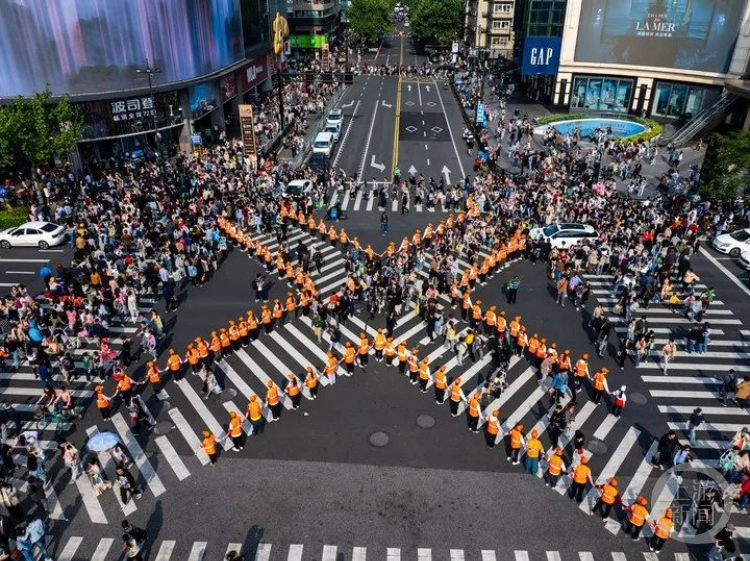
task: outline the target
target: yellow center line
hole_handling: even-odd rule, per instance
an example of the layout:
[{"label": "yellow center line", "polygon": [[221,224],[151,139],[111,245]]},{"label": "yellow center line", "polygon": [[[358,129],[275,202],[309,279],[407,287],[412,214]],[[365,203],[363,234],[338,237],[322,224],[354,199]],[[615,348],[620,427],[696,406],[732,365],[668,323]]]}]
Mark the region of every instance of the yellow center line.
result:
[{"label": "yellow center line", "polygon": [[[392,177],[398,166],[399,142],[400,116],[401,103],[402,79],[399,73],[397,84],[396,113],[393,144],[392,165]],[[400,56],[399,66],[403,66],[404,48],[404,43],[403,34],[401,35]]]}]

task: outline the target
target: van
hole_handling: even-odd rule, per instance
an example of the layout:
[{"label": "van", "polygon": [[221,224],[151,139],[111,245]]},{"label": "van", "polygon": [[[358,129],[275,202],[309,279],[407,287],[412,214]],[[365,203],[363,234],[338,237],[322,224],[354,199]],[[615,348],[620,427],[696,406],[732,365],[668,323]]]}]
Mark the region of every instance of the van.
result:
[{"label": "van", "polygon": [[323,132],[318,134],[315,138],[313,145],[313,153],[320,153],[324,154],[329,157],[331,156],[333,149],[334,143],[334,139],[333,134],[327,132]]}]

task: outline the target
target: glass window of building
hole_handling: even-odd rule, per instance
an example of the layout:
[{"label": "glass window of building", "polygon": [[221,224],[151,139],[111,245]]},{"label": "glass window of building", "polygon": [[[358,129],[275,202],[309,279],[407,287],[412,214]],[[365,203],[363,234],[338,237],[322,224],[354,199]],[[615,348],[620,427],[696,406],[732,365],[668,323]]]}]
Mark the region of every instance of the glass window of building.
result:
[{"label": "glass window of building", "polygon": [[594,111],[627,113],[630,105],[633,88],[633,80],[602,77],[575,77],[571,98],[571,108]]},{"label": "glass window of building", "polygon": [[567,0],[530,0],[526,14],[526,24],[527,36],[532,37],[558,37],[562,36],[562,32]]},{"label": "glass window of building", "polygon": [[717,88],[705,88],[698,86],[657,82],[655,86],[654,102],[652,112],[654,116],[669,118],[678,118],[688,115],[694,116],[705,106],[713,102],[720,94]]}]

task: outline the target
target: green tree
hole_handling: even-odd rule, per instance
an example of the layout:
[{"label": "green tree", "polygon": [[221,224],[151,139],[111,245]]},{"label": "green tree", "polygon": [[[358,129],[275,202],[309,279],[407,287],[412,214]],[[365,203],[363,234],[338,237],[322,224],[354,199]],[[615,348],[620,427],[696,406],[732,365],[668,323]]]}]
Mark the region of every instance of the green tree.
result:
[{"label": "green tree", "polygon": [[5,167],[31,165],[32,167],[50,162],[55,154],[65,157],[74,150],[83,133],[83,121],[80,109],[72,104],[68,95],[57,101],[52,101],[52,95],[48,88],[44,92],[39,92],[30,97],[19,97],[13,103],[0,107],[0,167]]},{"label": "green tree", "polygon": [[437,43],[445,46],[458,37],[463,27],[463,22],[465,5],[462,0],[441,0],[436,2],[431,0],[410,0],[409,5],[412,31],[415,37],[428,43]]},{"label": "green tree", "polygon": [[388,34],[392,31],[391,15],[395,4],[390,0],[352,0],[349,6],[347,14],[351,28],[359,35],[365,39],[372,40]]},{"label": "green tree", "polygon": [[719,134],[714,135],[710,143],[701,174],[703,182],[701,193],[710,198],[731,198],[742,195],[750,183],[750,131],[736,131],[725,135]]}]

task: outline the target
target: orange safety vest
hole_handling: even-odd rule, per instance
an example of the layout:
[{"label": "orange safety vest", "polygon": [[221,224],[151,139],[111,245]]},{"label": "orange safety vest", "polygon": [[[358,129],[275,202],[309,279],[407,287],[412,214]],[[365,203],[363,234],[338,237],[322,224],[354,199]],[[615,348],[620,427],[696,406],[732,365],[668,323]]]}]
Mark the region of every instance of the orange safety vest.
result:
[{"label": "orange safety vest", "polygon": [[584,484],[587,480],[590,472],[590,468],[586,465],[580,464],[575,468],[573,479],[575,483]]},{"label": "orange safety vest", "polygon": [[479,417],[480,413],[480,407],[478,398],[475,396],[469,400],[468,413],[469,417]]},{"label": "orange safety vest", "polygon": [[486,429],[489,435],[497,435],[499,432],[500,424],[499,420],[495,417],[490,417],[486,426]]},{"label": "orange safety vest", "polygon": [[255,401],[253,402],[249,402],[247,410],[247,415],[251,421],[257,421],[262,417],[261,412],[262,408],[259,401]]},{"label": "orange safety vest", "polygon": [[629,520],[631,524],[638,527],[643,526],[645,522],[648,515],[646,508],[641,505],[636,504],[631,506],[629,514]]},{"label": "orange safety vest", "polygon": [[521,432],[516,429],[512,429],[509,435],[510,439],[510,448],[515,450],[521,448],[522,444],[522,436]]},{"label": "orange safety vest", "polygon": [[386,340],[384,335],[380,333],[375,334],[374,342],[374,346],[376,350],[383,350]]},{"label": "orange safety vest", "polygon": [[562,471],[563,465],[563,459],[556,455],[555,455],[550,458],[548,465],[548,471],[551,475],[556,476],[560,475]]},{"label": "orange safety vest", "polygon": [[359,345],[358,352],[360,355],[364,355],[368,353],[369,347],[369,341],[365,338],[361,338],[359,342]]},{"label": "orange safety vest", "polygon": [[312,389],[316,387],[318,383],[317,376],[315,373],[308,373],[305,379],[305,384],[308,389]]},{"label": "orange safety vest", "polygon": [[221,345],[222,348],[226,348],[231,346],[231,342],[226,332],[222,332],[219,337]]},{"label": "orange safety vest", "polygon": [[192,349],[188,351],[188,356],[187,356],[189,364],[192,365],[197,365],[200,359],[199,353],[196,349]]},{"label": "orange safety vest", "polygon": [[155,384],[160,383],[161,379],[159,369],[155,367],[149,367],[147,374],[148,381]]},{"label": "orange safety vest", "polygon": [[181,361],[178,355],[174,354],[169,357],[168,362],[169,367],[171,371],[175,372],[180,370],[181,365]]},{"label": "orange safety vest", "polygon": [[207,455],[216,455],[216,438],[212,435],[204,439],[201,447]]},{"label": "orange safety vest", "polygon": [[614,486],[608,484],[604,484],[602,488],[602,492],[601,499],[603,503],[610,505],[614,504],[618,493],[617,490]]},{"label": "orange safety vest", "polygon": [[106,397],[103,392],[99,392],[98,391],[96,401],[98,410],[99,409],[106,409],[109,405],[110,401]]},{"label": "orange safety vest", "polygon": [[510,335],[514,337],[517,337],[519,333],[520,328],[520,324],[519,322],[514,320],[510,324]]},{"label": "orange safety vest", "polygon": [[221,348],[221,343],[218,337],[219,336],[214,336],[212,339],[210,346],[211,351],[216,352],[218,352]]},{"label": "orange safety vest", "polygon": [[670,537],[673,526],[673,521],[665,517],[661,517],[654,528],[654,534],[658,537],[663,539],[667,539]]},{"label": "orange safety vest", "polygon": [[594,375],[594,389],[598,391],[603,391],[604,389],[604,385],[605,375],[600,372]]},{"label": "orange safety vest", "polygon": [[338,365],[338,362],[335,357],[330,357],[326,366],[326,374],[330,375],[331,374],[335,373]]},{"label": "orange safety vest", "polygon": [[442,368],[438,370],[435,376],[435,386],[437,389],[444,390],[447,386],[447,380],[445,372]]},{"label": "orange safety vest", "polygon": [[202,341],[198,343],[198,349],[199,357],[202,358],[207,358],[208,356],[208,348],[206,344],[201,340]]},{"label": "orange safety vest", "polygon": [[541,442],[537,439],[530,439],[527,444],[526,456],[530,458],[538,458],[543,450]]},{"label": "orange safety vest", "polygon": [[266,400],[268,404],[272,406],[277,404],[279,401],[279,396],[277,386],[272,386],[274,387],[269,388],[267,393]]},{"label": "orange safety vest", "polygon": [[505,318],[506,317],[500,316],[497,321],[497,327],[499,332],[505,332],[507,328],[507,322]]},{"label": "orange safety vest", "polygon": [[239,329],[235,326],[234,325],[229,328],[229,335],[230,341],[234,341],[233,342],[238,340],[240,335],[239,333]]},{"label": "orange safety vest", "polygon": [[460,402],[461,400],[461,389],[460,382],[456,381],[458,382],[451,385],[451,394],[450,399],[455,402]]},{"label": "orange safety vest", "polygon": [[294,383],[289,383],[286,387],[285,389],[287,394],[292,397],[297,395],[300,393],[300,389],[298,384]]},{"label": "orange safety vest", "polygon": [[581,359],[576,362],[576,376],[581,377],[585,377],[587,372],[588,367],[588,363],[585,360]]},{"label": "orange safety vest", "polygon": [[132,380],[129,376],[125,375],[118,383],[117,387],[119,391],[129,391],[132,387]]},{"label": "orange safety vest", "polygon": [[239,417],[235,417],[230,420],[230,436],[235,437],[239,437],[242,433],[241,419]]}]

